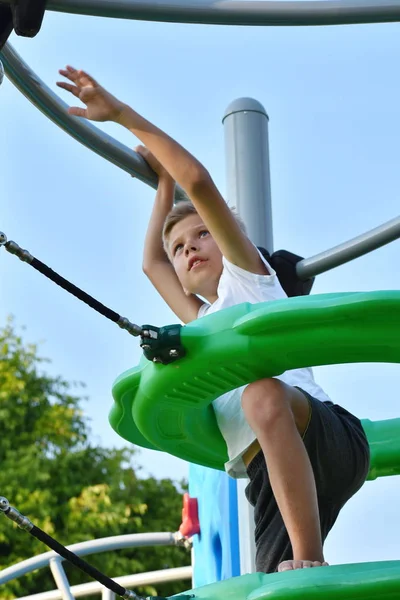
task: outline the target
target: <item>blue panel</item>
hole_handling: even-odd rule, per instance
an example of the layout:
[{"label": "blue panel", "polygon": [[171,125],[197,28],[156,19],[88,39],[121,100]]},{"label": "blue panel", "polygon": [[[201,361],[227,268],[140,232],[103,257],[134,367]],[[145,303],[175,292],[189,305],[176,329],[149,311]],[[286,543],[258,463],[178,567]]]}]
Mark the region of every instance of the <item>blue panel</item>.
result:
[{"label": "blue panel", "polygon": [[198,502],[200,529],[200,535],[195,535],[193,539],[194,547],[194,571],[193,580],[194,588],[235,576],[240,575],[240,567],[237,500],[237,488],[235,480],[229,477],[223,472],[191,464],[189,474],[189,492],[191,497],[197,498]]}]

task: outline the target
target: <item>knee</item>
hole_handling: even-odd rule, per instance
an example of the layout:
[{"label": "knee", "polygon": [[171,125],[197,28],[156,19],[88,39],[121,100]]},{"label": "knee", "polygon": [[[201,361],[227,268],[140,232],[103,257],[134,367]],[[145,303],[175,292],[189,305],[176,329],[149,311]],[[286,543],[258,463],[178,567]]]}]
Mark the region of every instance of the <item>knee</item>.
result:
[{"label": "knee", "polygon": [[253,423],[264,426],[273,426],[276,421],[284,416],[292,416],[290,398],[287,392],[287,386],[279,380],[270,378],[260,380],[252,383],[247,386],[242,397],[242,407],[245,415],[250,425]]}]

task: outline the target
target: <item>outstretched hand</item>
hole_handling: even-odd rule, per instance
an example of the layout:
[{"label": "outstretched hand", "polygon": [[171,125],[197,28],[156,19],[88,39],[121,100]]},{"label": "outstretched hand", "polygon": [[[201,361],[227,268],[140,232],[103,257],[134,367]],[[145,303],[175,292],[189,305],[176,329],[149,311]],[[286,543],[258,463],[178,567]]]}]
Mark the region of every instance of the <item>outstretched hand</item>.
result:
[{"label": "outstretched hand", "polygon": [[87,108],[73,107],[68,108],[68,113],[72,115],[85,118],[94,121],[117,121],[126,106],[97,83],[92,77],[82,70],[77,70],[68,65],[65,69],[60,69],[59,73],[73,83],[68,83],[64,81],[57,82],[57,86],[66,90],[82,101]]}]

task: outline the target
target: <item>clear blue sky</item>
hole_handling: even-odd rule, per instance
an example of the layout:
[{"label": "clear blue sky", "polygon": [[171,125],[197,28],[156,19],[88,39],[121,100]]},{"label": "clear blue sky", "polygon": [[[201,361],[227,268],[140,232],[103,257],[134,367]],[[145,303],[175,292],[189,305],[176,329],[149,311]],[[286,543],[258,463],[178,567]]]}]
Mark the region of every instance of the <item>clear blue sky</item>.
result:
[{"label": "clear blue sky", "polygon": [[[11,42],[40,77],[69,103],[70,98],[56,87],[58,69],[68,64],[87,70],[104,85],[179,140],[208,167],[221,191],[225,192],[224,149],[222,118],[226,105],[239,96],[252,96],[264,104],[270,118],[270,142],[275,246],[309,256],[348,239],[398,215],[400,203],[399,141],[400,137],[398,57],[400,53],[400,28],[397,24],[315,28],[241,28],[145,23],[48,13],[39,35],[33,41],[12,37]],[[51,123],[5,79],[0,89],[0,113],[1,213],[0,230],[71,281],[134,322],[164,324],[176,321],[141,272],[141,250],[154,192],[79,144]],[[112,403],[110,389],[116,376],[139,361],[138,342],[6,252],[0,252],[0,324],[12,313],[18,326],[26,326],[26,341],[41,342],[41,354],[52,359],[49,370],[71,381],[84,381],[89,399],[83,408],[91,421],[94,440],[111,447],[124,444],[108,425],[107,415]],[[332,563],[397,558],[400,523],[397,509],[400,486],[397,477],[366,484],[343,512],[326,545],[326,557]],[[399,417],[399,365],[349,365],[316,369],[316,377],[333,399],[363,418],[380,419]],[[400,289],[399,241],[318,278],[313,292]],[[188,472],[185,463],[161,454],[144,451],[136,458],[145,473],[179,478]],[[104,130],[132,147],[138,142],[121,128],[106,124]]]}]

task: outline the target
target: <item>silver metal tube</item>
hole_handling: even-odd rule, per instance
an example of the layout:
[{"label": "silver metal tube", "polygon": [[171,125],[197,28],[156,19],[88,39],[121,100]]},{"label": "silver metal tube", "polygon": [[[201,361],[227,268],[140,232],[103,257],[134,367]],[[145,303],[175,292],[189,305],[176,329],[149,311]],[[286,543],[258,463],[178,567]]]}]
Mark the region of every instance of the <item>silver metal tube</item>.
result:
[{"label": "silver metal tube", "polygon": [[[71,545],[66,547],[71,551],[80,556],[83,556],[95,553],[134,547],[160,545],[175,545],[174,533],[147,533],[145,534],[132,534],[103,538],[92,540]],[[49,551],[6,568],[0,571],[0,585],[26,574],[32,570],[41,568],[48,565],[50,559],[60,556],[54,551]]]},{"label": "silver metal tube", "polygon": [[[192,566],[187,566],[143,573],[113,578],[115,582],[119,583],[123,588],[132,588],[147,585],[155,585],[159,583],[164,583],[174,581],[191,579],[192,573]],[[74,598],[78,598],[92,596],[100,594],[104,588],[99,582],[89,582],[91,583],[79,584],[70,588]],[[63,600],[59,590],[51,590],[53,591],[43,592],[19,598],[19,600]],[[112,595],[106,596],[101,600],[112,599]]]},{"label": "silver metal tube", "polygon": [[[246,227],[249,238],[258,246],[264,246],[271,254],[273,250],[273,237],[268,133],[268,116],[263,106],[256,100],[249,98],[241,98],[232,102],[225,111],[223,122],[224,126],[227,184],[227,199],[230,206],[235,206]],[[240,478],[237,482],[240,567],[242,574],[255,571],[254,510],[245,498],[244,491],[248,481]]]},{"label": "silver metal tube", "polygon": [[370,252],[400,238],[400,216],[399,216],[373,229],[350,240],[318,254],[314,256],[303,260],[297,264],[297,273],[300,278],[304,280],[322,273],[352,260]]},{"label": "silver metal tube", "polygon": [[[329,25],[400,21],[400,3],[396,0],[330,0],[304,1],[248,0],[158,0],[79,0],[48,0],[46,9],[54,11],[108,17],[153,21],[233,25],[267,25],[284,26]],[[12,0],[0,0],[4,4],[10,4]]]},{"label": "silver metal tube", "polygon": [[103,588],[102,593],[102,597],[101,595],[102,600],[116,600],[116,596],[114,592],[106,588]]},{"label": "silver metal tube", "polygon": [[49,562],[50,569],[58,589],[60,591],[62,600],[75,600],[70,587],[66,574],[62,565],[62,561],[60,557],[56,558],[52,558]]},{"label": "silver metal tube", "polygon": [[241,98],[232,102],[226,110],[223,118],[225,141],[226,167],[227,177],[227,199],[230,206],[234,206],[245,223],[249,238],[258,246],[263,246],[272,253],[273,245],[271,195],[268,138],[268,116],[263,106],[257,101],[251,98]]},{"label": "silver metal tube", "polygon": [[[15,86],[40,110],[51,120],[75,139],[110,162],[154,188],[157,188],[157,177],[140,155],[130,149],[87,121],[67,114],[68,105],[59,98],[31,69],[8,42],[0,53],[4,64],[6,75]],[[185,197],[181,189],[177,186],[176,195],[177,200]]]}]

